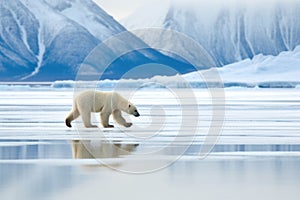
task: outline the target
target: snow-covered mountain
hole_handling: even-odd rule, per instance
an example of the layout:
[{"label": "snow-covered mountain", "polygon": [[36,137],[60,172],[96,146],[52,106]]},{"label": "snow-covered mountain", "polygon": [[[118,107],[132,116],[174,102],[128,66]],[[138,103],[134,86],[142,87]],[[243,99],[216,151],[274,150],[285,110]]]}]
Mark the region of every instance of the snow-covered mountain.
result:
[{"label": "snow-covered mountain", "polygon": [[[120,22],[129,30],[144,28],[155,27],[170,29],[178,31],[191,37],[201,45],[214,60],[216,66],[222,66],[248,58],[252,58],[256,55],[260,54],[269,55],[277,55],[283,51],[293,50],[296,46],[300,44],[300,0],[266,0],[262,1],[258,0],[247,1],[233,0],[213,0],[209,1],[203,0],[165,0],[161,1],[153,1],[150,5],[146,5],[138,10],[130,16]],[[172,41],[164,41],[167,50],[176,48],[175,44],[172,47]],[[150,43],[148,37],[140,33],[139,37]],[[194,51],[193,47],[185,49],[193,56]]]},{"label": "snow-covered mountain", "polygon": [[89,0],[46,0],[44,1],[50,5],[53,9],[69,19],[75,22],[85,28],[95,37],[101,41],[115,34],[120,32],[125,31],[125,28],[121,25],[98,6],[93,1]]},{"label": "snow-covered mountain", "polygon": [[[106,80],[95,83],[85,82],[80,83],[84,86],[89,87],[96,84],[101,88],[114,88],[118,85],[125,88],[139,88],[143,87],[148,88],[159,88],[163,87],[180,88],[188,88],[192,87],[197,88],[205,88],[209,85],[211,87],[218,87],[223,85],[226,87],[250,87],[273,88],[291,88],[295,87],[300,88],[300,44],[292,51],[281,52],[280,54],[276,56],[259,54],[250,59],[249,58],[233,64],[226,65],[220,68],[215,68],[188,73],[183,75],[167,76],[156,76],[150,79],[140,79]],[[57,81],[51,86],[57,88],[61,88],[65,87],[70,88],[76,85],[74,81]],[[207,77],[205,81],[203,77]]]},{"label": "snow-covered mountain", "polygon": [[0,33],[1,35],[0,40],[1,56],[0,60],[2,69],[1,76],[1,80],[29,80],[34,77],[42,77],[46,76],[50,79],[54,77],[62,78],[75,73],[76,66],[87,54],[91,50],[95,47],[99,40],[92,35],[83,27],[57,12],[54,11],[53,8],[44,1],[18,0],[2,1],[0,7],[1,18]]},{"label": "snow-covered mountain", "polygon": [[[9,0],[11,1],[0,0],[0,81],[31,81],[35,80],[44,81],[70,79],[74,79],[79,66],[90,52],[102,41],[110,37],[127,30],[91,0]],[[110,72],[102,77],[114,79],[119,78],[122,74],[135,65],[151,62],[173,63],[180,70],[186,71],[186,63],[178,62],[152,49],[145,50],[133,52],[116,60]],[[143,41],[131,34],[122,44],[128,48],[139,46]],[[116,49],[107,49],[108,53],[113,54]]]}]

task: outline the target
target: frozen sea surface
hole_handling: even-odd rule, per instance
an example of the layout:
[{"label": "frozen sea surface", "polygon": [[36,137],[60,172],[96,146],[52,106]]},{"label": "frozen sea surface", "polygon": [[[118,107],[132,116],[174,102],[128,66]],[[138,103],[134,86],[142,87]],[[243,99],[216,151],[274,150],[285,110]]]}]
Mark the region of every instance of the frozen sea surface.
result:
[{"label": "frozen sea surface", "polygon": [[[197,105],[190,105],[188,100],[184,106],[172,93],[159,89],[147,89],[139,91],[131,99],[137,106],[141,114],[141,118],[126,116],[127,120],[132,121],[135,125],[127,130],[116,125],[115,129],[83,129],[79,118],[72,129],[67,128],[63,122],[71,107],[74,90],[42,88],[17,88],[11,89],[7,88],[0,90],[0,183],[1,199],[9,200],[20,199],[100,199],[293,199],[299,199],[300,173],[300,89],[225,89],[225,116],[221,134],[210,154],[204,158],[198,156],[212,123],[212,107],[209,93],[204,89],[193,90],[197,100]],[[200,118],[196,128],[181,122],[187,119],[193,119],[196,117]],[[93,124],[99,123],[99,116],[94,115]],[[186,117],[181,109],[190,109]],[[217,109],[222,109],[222,105],[217,105]],[[196,107],[199,112],[192,112]],[[152,112],[157,107],[158,112]],[[177,94],[184,91],[177,90]],[[187,100],[191,97],[184,96]],[[182,132],[178,134],[180,127]]]}]

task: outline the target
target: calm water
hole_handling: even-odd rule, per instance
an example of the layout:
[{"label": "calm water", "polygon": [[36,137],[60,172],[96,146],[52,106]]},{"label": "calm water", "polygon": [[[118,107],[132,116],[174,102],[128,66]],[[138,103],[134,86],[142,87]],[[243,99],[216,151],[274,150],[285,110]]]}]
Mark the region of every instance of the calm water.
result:
[{"label": "calm water", "polygon": [[[69,90],[32,89],[25,91],[0,91],[0,183],[1,199],[9,200],[20,199],[24,200],[40,199],[146,199],[299,199],[300,173],[300,89],[274,89],[226,89],[226,114],[222,134],[209,156],[200,160],[199,152],[211,123],[212,116],[209,95],[204,89],[195,91],[201,121],[197,126],[197,131],[185,124],[183,135],[178,135],[176,131],[184,117],[193,118],[193,115],[181,116],[181,109],[189,109],[188,105],[178,106],[178,101],[169,94],[162,90],[140,91],[133,99],[143,115],[140,119],[130,118],[136,126],[126,130],[119,128],[104,130],[100,129],[86,130],[81,128],[80,121],[76,124],[78,128],[68,129],[64,124],[64,119],[71,108],[73,91]],[[160,105],[165,112],[151,113],[152,105]],[[93,120],[95,124],[100,120],[96,115]],[[163,121],[164,125],[162,129],[157,129]]]}]

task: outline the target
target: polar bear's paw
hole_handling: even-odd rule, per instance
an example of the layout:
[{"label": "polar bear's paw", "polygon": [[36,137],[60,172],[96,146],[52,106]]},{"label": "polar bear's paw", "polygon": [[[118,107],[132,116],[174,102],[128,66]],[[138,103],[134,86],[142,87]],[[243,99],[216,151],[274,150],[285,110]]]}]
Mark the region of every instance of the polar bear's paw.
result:
[{"label": "polar bear's paw", "polygon": [[71,122],[68,118],[65,120],[65,122],[66,126],[70,128],[72,127]]},{"label": "polar bear's paw", "polygon": [[90,125],[86,126],[86,128],[98,128],[98,126],[96,125]]},{"label": "polar bear's paw", "polygon": [[131,127],[133,124],[131,123],[127,123],[123,126],[127,127]]},{"label": "polar bear's paw", "polygon": [[108,126],[104,126],[104,128],[114,128],[114,126],[112,125],[106,125]]}]

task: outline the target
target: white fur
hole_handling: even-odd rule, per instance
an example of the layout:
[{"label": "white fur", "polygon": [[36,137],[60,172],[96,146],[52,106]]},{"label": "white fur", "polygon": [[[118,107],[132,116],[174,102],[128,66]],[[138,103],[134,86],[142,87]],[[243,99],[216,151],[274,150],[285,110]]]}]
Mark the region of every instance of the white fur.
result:
[{"label": "white fur", "polygon": [[129,114],[139,115],[135,106],[116,92],[109,92],[89,91],[85,91],[78,95],[74,100],[73,108],[71,112],[66,119],[66,125],[71,127],[71,121],[72,121],[81,115],[84,126],[88,128],[91,127],[98,127],[91,124],[91,112],[100,112],[101,123],[105,128],[114,126],[109,125],[109,116],[112,114],[115,121],[120,124],[126,127],[130,127],[133,123],[127,123],[125,119],[121,116],[121,110]]}]

